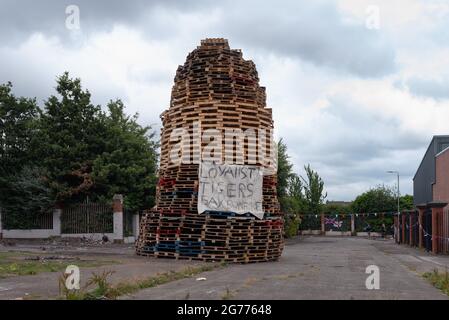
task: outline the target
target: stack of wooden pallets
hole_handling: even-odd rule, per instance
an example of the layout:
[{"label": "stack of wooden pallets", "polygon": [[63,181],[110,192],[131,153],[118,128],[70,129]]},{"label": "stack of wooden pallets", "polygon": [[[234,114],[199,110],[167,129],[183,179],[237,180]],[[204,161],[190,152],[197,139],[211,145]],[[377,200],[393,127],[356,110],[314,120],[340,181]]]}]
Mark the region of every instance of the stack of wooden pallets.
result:
[{"label": "stack of wooden pallets", "polygon": [[226,212],[206,212],[200,215],[196,213],[188,213],[182,210],[161,210],[153,209],[144,214],[141,224],[141,235],[137,247],[137,252],[142,255],[183,259],[236,262],[245,263],[251,262],[274,261],[280,257],[283,247],[283,221],[281,216],[266,218],[260,220],[249,215],[241,216]]},{"label": "stack of wooden pallets", "polygon": [[[263,177],[263,207],[265,214],[263,219],[258,219],[251,214],[239,215],[229,212],[210,212],[198,213],[198,162],[176,162],[171,159],[171,151],[177,142],[170,138],[173,132],[181,128],[192,137],[195,133],[195,123],[200,123],[200,132],[210,129],[220,130],[223,138],[222,151],[222,161],[229,161],[229,150],[225,149],[225,131],[232,128],[241,130],[254,129],[258,136],[256,140],[231,141],[233,146],[231,157],[237,164],[246,164],[262,166],[266,169],[271,169],[276,156],[271,147],[273,125],[271,109],[266,107],[266,99],[265,88],[259,86],[258,74],[254,63],[243,59],[241,50],[231,50],[226,39],[207,39],[202,41],[200,46],[189,54],[184,65],[178,67],[172,92],[170,108],[161,115],[163,125],[161,141],[161,158],[155,208],[144,213],[140,227],[140,236],[136,244],[137,254],[161,257],[196,259],[209,261],[248,262],[271,261],[279,259],[283,249],[283,220],[276,195],[277,176],[271,172]],[[192,160],[207,145],[204,141],[198,146],[192,145],[190,139],[182,142],[182,158]],[[235,146],[241,142],[244,152],[237,153]],[[264,130],[268,134],[262,139],[259,135],[259,130]],[[261,153],[269,164],[260,158]],[[264,144],[265,148],[260,148],[260,144]]]}]

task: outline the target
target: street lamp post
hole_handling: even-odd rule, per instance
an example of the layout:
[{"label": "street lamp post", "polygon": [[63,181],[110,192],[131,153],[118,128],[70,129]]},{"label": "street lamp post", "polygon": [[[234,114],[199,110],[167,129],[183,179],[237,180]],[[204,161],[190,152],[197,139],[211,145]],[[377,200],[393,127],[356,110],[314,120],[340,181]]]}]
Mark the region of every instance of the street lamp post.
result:
[{"label": "street lamp post", "polygon": [[397,237],[397,242],[399,242],[399,232],[400,220],[399,222],[400,216],[400,175],[399,171],[387,171],[387,173],[394,174],[398,175],[397,176],[397,219],[398,223],[397,228],[397,232],[396,239]]}]

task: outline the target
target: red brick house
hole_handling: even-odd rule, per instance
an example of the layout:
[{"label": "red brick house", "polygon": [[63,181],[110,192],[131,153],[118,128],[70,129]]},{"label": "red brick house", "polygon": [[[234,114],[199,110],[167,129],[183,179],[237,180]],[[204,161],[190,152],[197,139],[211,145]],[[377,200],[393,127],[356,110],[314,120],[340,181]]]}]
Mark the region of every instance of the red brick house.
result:
[{"label": "red brick house", "polygon": [[432,187],[433,189],[433,200],[438,201],[449,202],[449,148],[447,148],[442,151],[436,155],[435,159],[436,169],[436,173],[435,171],[436,177],[435,182]]},{"label": "red brick house", "polygon": [[449,254],[449,213],[449,135],[443,136],[434,136],[414,177],[414,203],[419,212],[417,217],[412,214],[408,217],[402,216],[402,239],[408,240],[405,238],[407,221],[412,227],[417,218],[418,224],[413,228],[409,228],[410,236],[410,244],[420,245],[418,246],[434,253],[440,253]]}]

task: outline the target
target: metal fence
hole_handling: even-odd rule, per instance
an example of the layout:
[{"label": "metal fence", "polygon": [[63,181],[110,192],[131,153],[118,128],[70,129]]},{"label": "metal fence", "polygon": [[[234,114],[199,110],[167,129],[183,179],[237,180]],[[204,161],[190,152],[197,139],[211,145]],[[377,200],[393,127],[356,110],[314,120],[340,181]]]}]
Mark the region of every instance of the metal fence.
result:
[{"label": "metal fence", "polygon": [[85,203],[81,204],[76,204],[63,209],[61,217],[61,232],[64,234],[78,234],[101,233],[113,233],[113,212],[111,204],[93,203]]},{"label": "metal fence", "polygon": [[339,232],[346,233],[350,232],[354,234],[361,233],[378,233],[384,235],[391,235],[394,233],[393,220],[393,213],[376,213],[354,214],[304,214],[300,215],[301,220],[300,229],[302,231],[328,232]]},{"label": "metal fence", "polygon": [[372,232],[383,233],[391,236],[394,232],[393,223],[394,222],[393,217],[393,213],[372,213],[368,214],[355,214],[354,216],[355,232]]},{"label": "metal fence", "polygon": [[134,215],[137,214],[137,211],[126,209],[128,208],[124,208],[123,213],[123,235],[126,237],[131,236],[134,234],[133,219]]},{"label": "metal fence", "polygon": [[300,215],[301,222],[299,228],[299,229],[303,231],[308,230],[321,230],[321,219],[320,215]]},{"label": "metal fence", "polygon": [[324,215],[324,223],[325,231],[330,231],[351,232],[351,215],[347,214],[336,214],[334,215],[330,214],[328,215]]},{"label": "metal fence", "polygon": [[4,209],[0,209],[3,229],[8,230],[31,230],[29,229],[40,230],[53,229],[53,215],[52,211],[40,213],[42,212],[32,214],[25,212],[14,213],[8,212]]}]

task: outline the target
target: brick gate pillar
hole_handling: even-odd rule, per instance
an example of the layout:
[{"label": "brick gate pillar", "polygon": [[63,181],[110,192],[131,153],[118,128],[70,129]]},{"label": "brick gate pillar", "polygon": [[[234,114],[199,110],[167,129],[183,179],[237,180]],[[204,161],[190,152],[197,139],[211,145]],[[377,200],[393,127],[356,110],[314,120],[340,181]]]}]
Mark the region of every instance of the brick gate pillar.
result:
[{"label": "brick gate pillar", "polygon": [[114,239],[113,239],[115,242],[119,242],[123,241],[123,195],[119,194],[115,194],[113,198],[113,229]]},{"label": "brick gate pillar", "polygon": [[[412,227],[414,222],[413,215],[415,212],[414,210],[407,210],[402,212],[405,217],[405,221],[407,225],[407,222],[409,226],[408,235],[408,244],[411,246],[413,246],[413,229]],[[404,227],[405,233],[407,233],[406,226],[405,224]]]},{"label": "brick gate pillar", "polygon": [[56,236],[61,236],[62,230],[62,226],[61,221],[63,208],[61,204],[57,204],[54,209],[53,212],[53,235]]},{"label": "brick gate pillar", "polygon": [[406,215],[403,211],[401,214],[402,220],[402,239],[401,243],[405,244],[406,242],[405,243],[406,236],[405,238],[406,232]]},{"label": "brick gate pillar", "polygon": [[421,204],[416,206],[418,210],[418,222],[419,230],[418,228],[419,238],[419,247],[421,250],[424,246],[423,241],[423,219],[424,213],[427,208],[427,205],[425,204]]},{"label": "brick gate pillar", "polygon": [[325,217],[323,212],[321,215],[321,234],[324,235],[325,233]]},{"label": "brick gate pillar", "polygon": [[430,207],[432,211],[432,253],[436,254],[440,252],[439,248],[438,243],[439,238],[442,236],[439,232],[439,227],[438,222],[442,223],[441,222],[441,218],[443,214],[443,209],[447,204],[446,202],[434,201],[429,203],[428,202],[428,207]]},{"label": "brick gate pillar", "polygon": [[2,214],[1,210],[2,210],[0,206],[0,240],[4,239],[3,238],[3,234],[2,221]]},{"label": "brick gate pillar", "polygon": [[356,235],[355,226],[355,214],[352,214],[350,215],[351,219],[351,235],[354,236]]},{"label": "brick gate pillar", "polygon": [[414,224],[413,215],[414,211],[409,211],[409,245],[412,246],[414,245],[413,240],[414,240],[413,235],[413,222]]}]

